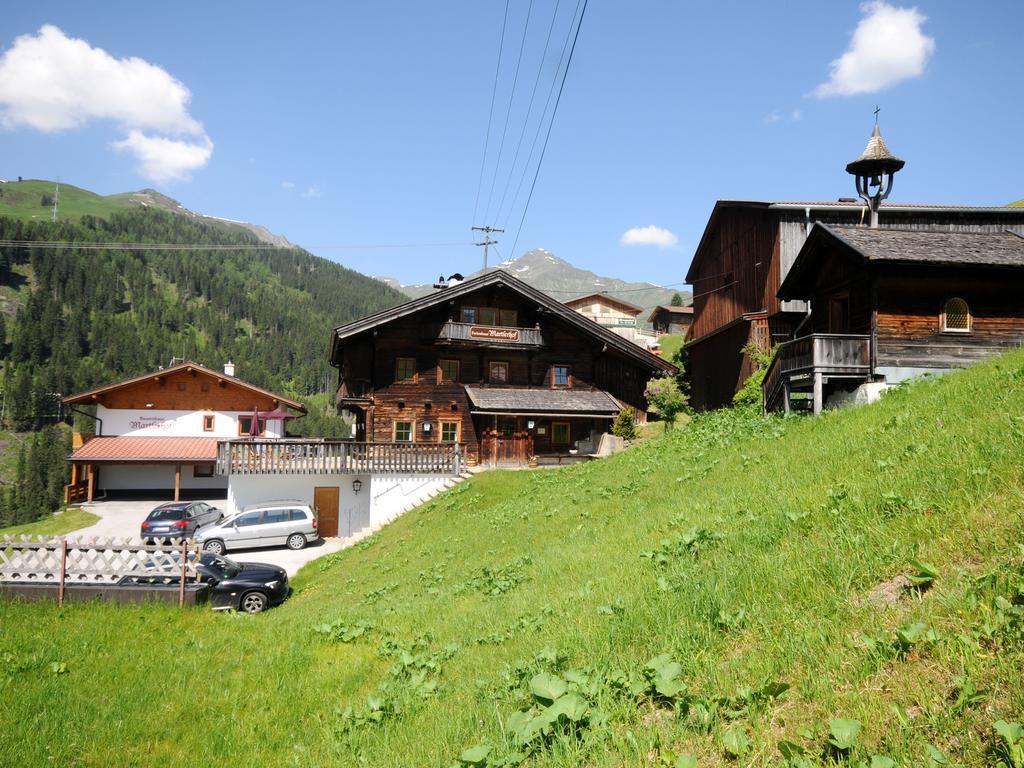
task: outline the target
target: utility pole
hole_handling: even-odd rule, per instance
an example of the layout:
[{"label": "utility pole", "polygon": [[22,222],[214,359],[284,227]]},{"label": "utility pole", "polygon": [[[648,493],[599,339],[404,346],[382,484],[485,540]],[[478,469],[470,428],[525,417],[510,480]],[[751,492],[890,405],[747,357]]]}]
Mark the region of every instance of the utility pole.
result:
[{"label": "utility pole", "polygon": [[52,222],[56,222],[58,208],[59,198],[59,178],[58,178],[55,185],[55,190],[53,207],[52,212]]},{"label": "utility pole", "polygon": [[490,226],[478,227],[475,226],[471,228],[474,231],[484,232],[483,242],[474,243],[478,246],[483,246],[484,250],[483,271],[486,272],[488,267],[488,249],[489,245],[498,243],[489,236],[493,233],[504,233],[503,229],[494,228]]}]

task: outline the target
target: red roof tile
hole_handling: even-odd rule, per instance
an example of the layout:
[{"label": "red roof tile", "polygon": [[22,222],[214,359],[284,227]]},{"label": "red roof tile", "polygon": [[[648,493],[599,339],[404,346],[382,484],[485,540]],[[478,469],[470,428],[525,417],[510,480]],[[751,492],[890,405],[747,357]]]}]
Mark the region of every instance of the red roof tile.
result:
[{"label": "red roof tile", "polygon": [[217,458],[217,438],[173,437],[141,437],[119,436],[117,437],[97,437],[90,440],[72,454],[71,461],[114,462],[154,462],[189,461],[212,461]]}]

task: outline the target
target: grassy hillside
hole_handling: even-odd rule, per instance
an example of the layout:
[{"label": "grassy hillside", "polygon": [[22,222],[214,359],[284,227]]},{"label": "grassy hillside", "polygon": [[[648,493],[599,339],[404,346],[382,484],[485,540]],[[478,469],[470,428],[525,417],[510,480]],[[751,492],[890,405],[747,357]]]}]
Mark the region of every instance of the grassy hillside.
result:
[{"label": "grassy hillside", "polygon": [[1024,354],[892,393],[875,406],[786,421],[730,412],[699,416],[682,428],[607,460],[552,471],[484,473],[405,516],[365,543],[312,564],[296,579],[293,599],[264,616],[244,617],[152,606],[1,604],[0,609],[0,765],[200,766],[225,757],[240,765],[437,766],[676,766],[707,765],[811,765],[828,762],[885,766],[993,765],[1020,766],[994,727],[1024,720],[1024,635],[1023,466]]},{"label": "grassy hillside", "polygon": [[59,536],[88,527],[98,520],[98,516],[80,509],[70,509],[31,523],[4,528],[0,528],[0,536],[10,535]]},{"label": "grassy hillside", "polygon": [[[26,180],[0,183],[0,215],[24,219],[50,221],[53,204],[44,206],[40,203],[45,195],[51,200],[55,190],[55,182],[44,180]],[[131,203],[124,199],[105,197],[69,184],[61,184],[59,191],[59,219],[63,221],[76,221],[85,215],[107,218],[115,211],[130,207]]]}]

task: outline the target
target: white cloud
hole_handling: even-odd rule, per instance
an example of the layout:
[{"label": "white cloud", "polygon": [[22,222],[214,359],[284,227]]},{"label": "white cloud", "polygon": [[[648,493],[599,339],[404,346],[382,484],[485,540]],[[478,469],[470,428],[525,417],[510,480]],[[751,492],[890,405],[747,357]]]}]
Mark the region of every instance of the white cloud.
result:
[{"label": "white cloud", "polygon": [[281,181],[281,187],[289,192],[293,191],[296,186],[294,182],[290,181]]},{"label": "white cloud", "polygon": [[78,128],[94,120],[112,120],[127,136],[111,144],[117,149],[135,154],[140,173],[154,180],[182,179],[208,162],[214,148],[201,123],[189,114],[190,93],[187,87],[162,68],[137,57],[117,58],[81,39],[72,38],[53,25],[43,25],[36,34],[19,35],[0,58],[0,127],[11,129],[26,127],[50,134]]},{"label": "white cloud", "polygon": [[321,197],[322,193],[322,188],[318,185],[311,185],[302,193],[302,197],[307,198],[317,198]]},{"label": "white cloud", "polygon": [[802,110],[798,109],[793,109],[790,116],[791,121],[796,122],[801,121],[803,118]]},{"label": "white cloud", "polygon": [[769,124],[773,124],[781,121],[782,118],[778,111],[773,111],[767,115],[763,118],[763,122]]},{"label": "white cloud", "polygon": [[208,162],[213,150],[213,145],[209,138],[205,136],[194,142],[157,136],[147,136],[140,131],[132,130],[126,139],[111,143],[116,150],[131,152],[136,157],[140,174],[156,182],[188,179],[191,172],[202,167]]},{"label": "white cloud", "polygon": [[661,228],[654,225],[643,227],[634,227],[627,230],[620,238],[620,245],[653,245],[663,248],[671,247],[678,242],[678,237],[668,229]]},{"label": "white cloud", "polygon": [[901,81],[920,76],[935,48],[935,39],[924,34],[921,27],[927,18],[915,7],[899,8],[880,0],[872,0],[861,5],[863,15],[853,33],[849,49],[830,64],[830,79],[816,88],[813,94],[818,97],[843,96],[880,91]]}]

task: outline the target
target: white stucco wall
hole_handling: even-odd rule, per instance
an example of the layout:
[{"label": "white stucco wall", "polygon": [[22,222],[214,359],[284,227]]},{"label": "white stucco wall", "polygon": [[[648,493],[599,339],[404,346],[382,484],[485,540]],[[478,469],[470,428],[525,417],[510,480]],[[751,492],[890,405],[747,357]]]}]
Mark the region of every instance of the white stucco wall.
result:
[{"label": "white stucco wall", "polygon": [[[98,485],[99,491],[116,490],[173,490],[175,479],[175,465],[151,465],[102,465],[99,472]],[[225,477],[198,478],[193,476],[193,466],[183,465],[181,471],[181,489],[217,489],[222,490],[227,487],[227,481]]]},{"label": "white stucco wall", "polygon": [[[103,436],[192,437],[238,438],[238,419],[242,416],[252,416],[252,411],[235,412],[140,409],[111,409],[98,404],[95,415],[101,420]],[[280,420],[267,420],[266,425],[266,437],[278,437],[282,435],[284,422]],[[203,419],[205,415],[214,415],[214,431],[203,431]]]},{"label": "white stucco wall", "polygon": [[[228,499],[224,510],[229,514],[250,505],[282,499],[297,499],[312,506],[316,487],[339,487],[339,536],[346,537],[368,528],[376,528],[390,521],[444,487],[450,476],[338,475],[297,475],[231,475],[228,487]],[[357,495],[352,489],[352,481],[358,478],[363,485]]]}]

